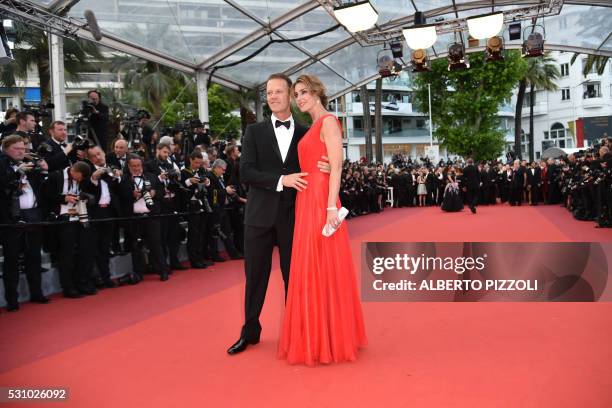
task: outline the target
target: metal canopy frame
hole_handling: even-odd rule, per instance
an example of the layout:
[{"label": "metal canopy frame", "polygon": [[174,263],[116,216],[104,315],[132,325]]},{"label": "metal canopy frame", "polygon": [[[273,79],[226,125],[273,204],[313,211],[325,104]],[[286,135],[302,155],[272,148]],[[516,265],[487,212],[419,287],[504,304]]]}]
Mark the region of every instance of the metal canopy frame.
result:
[{"label": "metal canopy frame", "polygon": [[[334,21],[333,7],[341,3],[341,0],[308,0],[269,22],[262,19],[234,0],[223,0],[223,2],[258,24],[260,28],[220,51],[200,62],[189,62],[158,51],[149,49],[104,31],[104,37],[98,44],[189,73],[204,71],[208,76],[215,66],[246,47],[267,36],[274,36],[284,39],[288,38],[278,30],[285,25],[319,8],[326,10]],[[78,37],[95,41],[83,20],[62,16],[80,0],[54,0],[46,7],[35,4],[28,0],[0,0],[0,11],[37,27],[61,36]],[[379,25],[375,28],[364,33],[351,34],[337,43],[317,52],[311,52],[299,45],[291,43],[287,44],[308,57],[286,69],[284,73],[292,75],[317,62],[345,81],[349,86],[335,93],[332,98],[337,97],[363,84],[380,77],[376,75],[356,81],[347,77],[322,60],[347,47],[356,44],[368,46],[367,33],[386,32],[400,32],[401,28],[413,23],[413,15],[408,15]],[[612,1],[608,0],[475,0],[458,3],[450,0],[448,4],[434,9],[422,10],[427,18],[431,19],[450,14],[458,16],[460,12],[482,9],[484,13],[505,7],[513,6],[517,8],[550,4],[591,6],[612,7]],[[612,57],[612,51],[602,50],[603,45],[610,41],[610,34],[596,49],[592,48],[574,47],[563,44],[546,43],[546,49],[585,53]],[[224,75],[222,71],[215,71],[211,81],[236,89],[241,88],[258,89],[265,85],[249,83]],[[436,59],[443,57],[447,54],[434,51]],[[505,48],[516,48],[516,45],[509,44]],[[416,3],[412,1],[412,4],[416,11]],[[380,43],[385,40],[381,38]]]}]

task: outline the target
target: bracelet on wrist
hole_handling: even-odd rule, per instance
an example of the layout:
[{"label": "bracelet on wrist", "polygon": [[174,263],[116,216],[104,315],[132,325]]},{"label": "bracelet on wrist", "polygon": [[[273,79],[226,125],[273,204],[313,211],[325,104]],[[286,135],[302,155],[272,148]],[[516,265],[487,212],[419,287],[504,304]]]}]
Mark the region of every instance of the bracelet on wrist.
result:
[{"label": "bracelet on wrist", "polygon": [[327,207],[326,211],[327,210],[328,211],[335,210],[339,210],[335,207]]}]

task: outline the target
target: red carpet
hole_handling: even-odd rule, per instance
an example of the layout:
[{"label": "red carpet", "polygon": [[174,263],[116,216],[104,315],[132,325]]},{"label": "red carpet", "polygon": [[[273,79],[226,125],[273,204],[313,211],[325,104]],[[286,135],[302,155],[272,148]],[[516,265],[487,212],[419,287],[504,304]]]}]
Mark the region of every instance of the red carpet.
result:
[{"label": "red carpet", "polygon": [[[612,407],[611,303],[363,303],[369,345],[356,363],[309,368],[274,359],[283,301],[281,272],[275,267],[262,317],[262,342],[239,356],[228,356],[224,351],[237,338],[242,320],[243,282],[242,262],[233,261],[200,271],[176,272],[167,283],[151,277],[138,286],[107,290],[86,299],[71,300],[55,297],[50,305],[25,304],[19,313],[0,313],[0,386],[69,387],[71,395],[69,403],[37,403],[30,406],[119,407],[210,407],[220,406],[375,407],[379,406],[446,407]],[[357,266],[361,241],[612,241],[612,229],[594,229],[594,223],[574,221],[565,209],[558,207],[495,207],[479,207],[476,217],[468,212],[444,214],[436,208],[390,210],[348,221]]]}]

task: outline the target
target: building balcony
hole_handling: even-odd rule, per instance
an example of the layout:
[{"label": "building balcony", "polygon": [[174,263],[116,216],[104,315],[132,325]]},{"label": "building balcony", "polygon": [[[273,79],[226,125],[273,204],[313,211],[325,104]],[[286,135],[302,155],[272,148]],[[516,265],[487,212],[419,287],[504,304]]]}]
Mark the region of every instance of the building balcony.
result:
[{"label": "building balcony", "polygon": [[[383,116],[386,115],[396,116],[409,115],[416,113],[413,110],[411,103],[386,102],[382,102],[382,107],[381,112]],[[348,112],[354,115],[363,115],[363,105],[359,102],[355,102],[351,104],[348,104]],[[374,115],[375,105],[372,101],[370,104],[370,113]]]},{"label": "building balcony", "polygon": [[[408,139],[413,138],[419,138],[425,136],[429,137],[429,128],[412,128],[410,129],[405,129],[397,131],[384,131],[382,136],[383,140],[391,138],[404,138]],[[364,133],[362,129],[347,129],[348,139],[364,138]],[[373,128],[372,133],[373,140],[375,136],[375,131]],[[410,140],[406,140],[406,142],[410,142]]]},{"label": "building balcony", "polygon": [[[533,112],[534,116],[544,115],[548,114],[548,103],[545,101],[541,102],[536,102],[533,107]],[[530,113],[530,108],[529,104],[524,104],[522,110],[522,117],[529,117]]]},{"label": "building balcony", "polygon": [[582,102],[582,107],[586,109],[593,108],[599,108],[604,106],[605,102],[603,97],[601,93],[596,93],[598,94],[585,94],[583,99]]}]

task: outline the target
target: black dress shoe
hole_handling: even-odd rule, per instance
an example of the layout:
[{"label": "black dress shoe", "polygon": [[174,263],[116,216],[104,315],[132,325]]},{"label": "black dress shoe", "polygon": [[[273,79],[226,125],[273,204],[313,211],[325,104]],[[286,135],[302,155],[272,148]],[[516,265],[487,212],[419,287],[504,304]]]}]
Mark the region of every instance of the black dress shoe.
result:
[{"label": "black dress shoe", "polygon": [[88,287],[79,288],[78,291],[83,295],[90,296],[98,294],[96,293],[98,292],[96,288],[92,286],[88,286]]},{"label": "black dress shoe", "polygon": [[118,286],[117,283],[110,279],[103,281],[103,286],[106,288],[114,288]]},{"label": "black dress shoe", "polygon": [[31,300],[32,303],[45,304],[49,303],[50,301],[50,299],[44,296],[38,296],[36,297],[32,297]]},{"label": "black dress shoe", "polygon": [[192,268],[197,269],[204,269],[208,267],[202,262],[192,262],[191,265]]},{"label": "black dress shoe", "polygon": [[215,255],[217,256],[213,256],[212,259],[215,262],[224,262],[227,260],[223,258],[219,255]]},{"label": "black dress shoe", "polygon": [[20,303],[9,303],[11,304],[7,304],[6,308],[8,312],[14,312],[18,311],[20,307],[19,304]]},{"label": "black dress shoe", "polygon": [[475,214],[476,212],[476,208],[474,207],[470,207],[470,211]]},{"label": "black dress shoe", "polygon": [[249,344],[253,345],[259,343],[259,339],[255,340],[248,340],[244,337],[241,337],[238,341],[231,346],[227,351],[228,354],[232,355],[237,354],[245,350]]},{"label": "black dress shoe", "polygon": [[188,268],[179,263],[172,263],[170,269],[173,270],[187,270]]},{"label": "black dress shoe", "polygon": [[242,254],[238,253],[238,254],[231,255],[230,258],[233,260],[237,260],[244,259],[244,256]]},{"label": "black dress shoe", "polygon": [[74,299],[83,297],[83,295],[76,290],[74,289],[68,289],[63,292],[64,297]]},{"label": "black dress shoe", "polygon": [[160,279],[162,281],[167,281],[169,279],[169,275],[168,272],[165,272],[161,274]]}]

